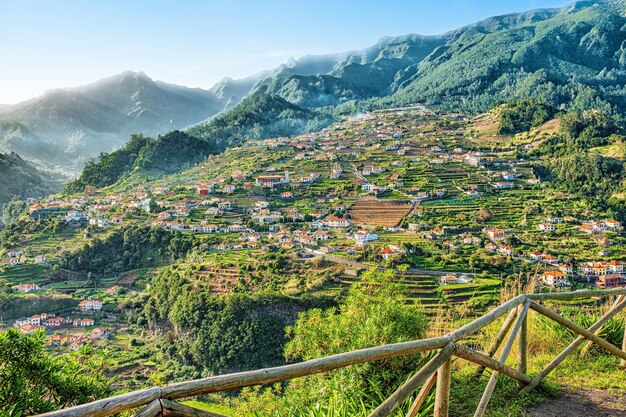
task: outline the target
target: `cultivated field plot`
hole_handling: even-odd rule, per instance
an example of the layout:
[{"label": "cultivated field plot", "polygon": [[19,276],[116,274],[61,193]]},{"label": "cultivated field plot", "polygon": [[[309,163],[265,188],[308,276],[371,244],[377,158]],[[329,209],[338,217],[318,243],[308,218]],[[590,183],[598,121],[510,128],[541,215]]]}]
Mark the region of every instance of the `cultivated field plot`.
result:
[{"label": "cultivated field plot", "polygon": [[409,214],[413,206],[406,201],[392,200],[381,200],[374,198],[365,198],[359,200],[350,207],[349,212],[353,223],[362,226],[373,226],[396,227],[405,216]]}]

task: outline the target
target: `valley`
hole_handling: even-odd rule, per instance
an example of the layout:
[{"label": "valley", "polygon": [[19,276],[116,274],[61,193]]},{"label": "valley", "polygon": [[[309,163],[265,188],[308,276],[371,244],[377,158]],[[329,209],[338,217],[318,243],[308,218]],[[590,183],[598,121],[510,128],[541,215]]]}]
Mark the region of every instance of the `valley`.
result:
[{"label": "valley", "polygon": [[[467,416],[521,417],[564,408],[558,395],[604,408],[585,397],[602,391],[601,399],[624,397],[624,318],[626,278],[626,101],[626,7],[623,1],[590,0],[559,7],[495,16],[437,35],[386,36],[365,49],[319,55],[303,55],[241,79],[225,78],[210,88],[190,88],[154,80],[143,72],[126,71],[80,87],[55,89],[21,103],[0,106],[0,316],[0,417],[36,415],[106,398],[83,414],[131,416],[130,406],[115,395],[153,387],[136,405],[148,406],[137,415],[167,415],[256,416]],[[207,69],[204,49],[176,62],[176,75]],[[221,45],[206,40],[206,52]],[[208,29],[220,24],[213,15]]]},{"label": "valley", "polygon": [[[209,300],[232,299],[249,306],[241,321],[254,311],[281,337],[268,339],[260,334],[266,356],[241,360],[215,356],[216,362],[198,364],[211,373],[281,363],[282,327],[311,306],[330,306],[347,296],[369,271],[391,274],[393,284],[401,287],[404,303],[430,316],[442,330],[456,321],[478,316],[501,301],[504,293],[523,285],[527,291],[559,291],[581,288],[609,288],[624,285],[623,270],[626,257],[622,222],[538,176],[541,157],[530,157],[551,137],[542,129],[520,133],[496,146],[473,134],[487,116],[469,117],[419,106],[346,117],[322,131],[298,136],[250,140],[183,171],[165,175],[139,169],[103,189],[87,185],[83,193],[61,193],[30,203],[27,210],[0,234],[5,253],[0,273],[4,296],[0,315],[6,327],[17,326],[27,333],[45,329],[52,349],[60,354],[91,345],[111,351],[108,370],[120,387],[133,387],[163,373],[171,380],[181,371],[170,356],[168,368],[159,367],[153,359],[164,355],[148,336],[156,331],[166,332],[173,325],[186,336],[175,344],[181,348],[194,339],[194,325],[177,321],[168,313],[156,313],[144,305],[174,306],[186,315],[185,294],[197,293]],[[260,348],[240,339],[242,353]],[[533,145],[511,145],[521,139]],[[157,301],[164,291],[170,301]],[[183,285],[184,292],[169,292]]]}]

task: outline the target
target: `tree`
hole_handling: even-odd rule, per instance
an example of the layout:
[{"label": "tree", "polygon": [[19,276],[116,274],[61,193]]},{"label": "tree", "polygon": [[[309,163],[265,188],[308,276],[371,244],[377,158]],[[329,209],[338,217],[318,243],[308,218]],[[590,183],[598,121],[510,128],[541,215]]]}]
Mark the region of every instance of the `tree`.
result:
[{"label": "tree", "polygon": [[18,199],[14,199],[2,206],[2,216],[1,220],[4,225],[7,225],[11,223],[27,210],[27,206],[26,202]]},{"label": "tree", "polygon": [[480,208],[476,214],[474,219],[478,222],[485,222],[492,219],[493,215],[491,211],[485,208]]},{"label": "tree", "polygon": [[19,330],[12,329],[0,334],[0,412],[9,415],[31,415],[92,401],[110,394],[111,389],[107,380],[95,369],[71,356],[55,359],[45,352],[45,333],[41,331],[31,335],[21,334]]},{"label": "tree", "polygon": [[[423,337],[428,321],[424,314],[403,302],[403,288],[395,283],[395,275],[393,271],[378,273],[372,270],[363,275],[361,283],[354,285],[344,303],[337,308],[310,310],[301,314],[294,326],[287,328],[287,334],[290,339],[285,349],[285,357],[289,360],[309,360],[339,353],[381,345],[419,339]],[[366,408],[375,406],[406,380],[409,375],[417,369],[426,358],[418,354],[351,366],[323,375],[317,375],[291,381],[289,386],[279,395],[270,400],[267,394],[262,398],[255,398],[254,394],[249,395],[244,408],[253,415],[286,415],[297,408],[301,415],[313,415],[311,410],[326,406],[333,401],[360,406],[364,404]],[[353,415],[364,410],[350,409],[346,415]],[[273,414],[268,411],[278,409],[279,413]]]}]

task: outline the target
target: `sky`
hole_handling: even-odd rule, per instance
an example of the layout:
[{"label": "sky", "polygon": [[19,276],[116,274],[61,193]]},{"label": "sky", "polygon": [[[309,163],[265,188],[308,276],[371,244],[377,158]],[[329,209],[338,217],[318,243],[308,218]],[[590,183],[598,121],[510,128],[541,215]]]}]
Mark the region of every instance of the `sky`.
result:
[{"label": "sky", "polygon": [[37,96],[49,89],[86,84],[126,70],[143,71],[154,79],[194,87],[209,88],[225,76],[240,78],[275,67],[293,57],[361,49],[373,44],[383,36],[395,36],[409,33],[440,34],[487,17],[537,8],[564,6],[568,0],[313,0],[35,0],[0,0],[0,38],[2,42],[0,66],[0,103],[11,104]]}]

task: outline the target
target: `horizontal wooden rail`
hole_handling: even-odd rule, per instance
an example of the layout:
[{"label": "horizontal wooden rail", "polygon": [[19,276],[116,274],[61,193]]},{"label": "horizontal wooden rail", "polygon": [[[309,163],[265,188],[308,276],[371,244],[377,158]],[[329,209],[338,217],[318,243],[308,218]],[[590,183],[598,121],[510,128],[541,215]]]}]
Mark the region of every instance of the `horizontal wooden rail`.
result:
[{"label": "horizontal wooden rail", "polygon": [[626,295],[626,287],[623,288],[601,290],[581,290],[570,292],[554,292],[546,293],[528,294],[527,297],[533,300],[571,300],[585,298],[596,298],[614,295]]},{"label": "horizontal wooden rail", "polygon": [[173,384],[162,388],[162,394],[164,398],[173,399],[185,398],[209,393],[225,391],[256,385],[264,385],[304,376],[320,373],[352,365],[413,354],[420,352],[442,348],[452,340],[447,336],[400,343],[365,349],[335,355],[294,364],[277,367],[218,376]]},{"label": "horizontal wooden rail", "polygon": [[[293,364],[276,367],[216,376],[131,392],[61,410],[49,412],[39,416],[44,417],[105,417],[124,411],[148,405],[143,410],[138,412],[137,416],[162,415],[182,412],[183,408],[170,404],[166,412],[163,401],[193,397],[204,394],[227,391],[257,385],[264,385],[333,370],[353,365],[413,354],[426,351],[441,349],[448,351],[452,345],[454,355],[508,376],[526,384],[531,382],[530,378],[522,372],[490,357],[498,347],[491,348],[488,355],[475,351],[456,343],[480,330],[523,304],[526,309],[530,307],[552,319],[571,328],[584,337],[605,348],[622,359],[626,359],[626,353],[595,335],[591,332],[578,326],[539,304],[535,301],[554,300],[568,300],[619,295],[626,295],[626,288],[608,290],[591,290],[562,293],[555,293],[520,295],[504,303],[482,316],[444,336],[434,338],[403,342],[353,351]],[[498,338],[501,342],[515,318],[515,314],[511,313]],[[420,384],[414,384],[409,387],[414,391],[433,373],[422,373],[418,371]]]}]

